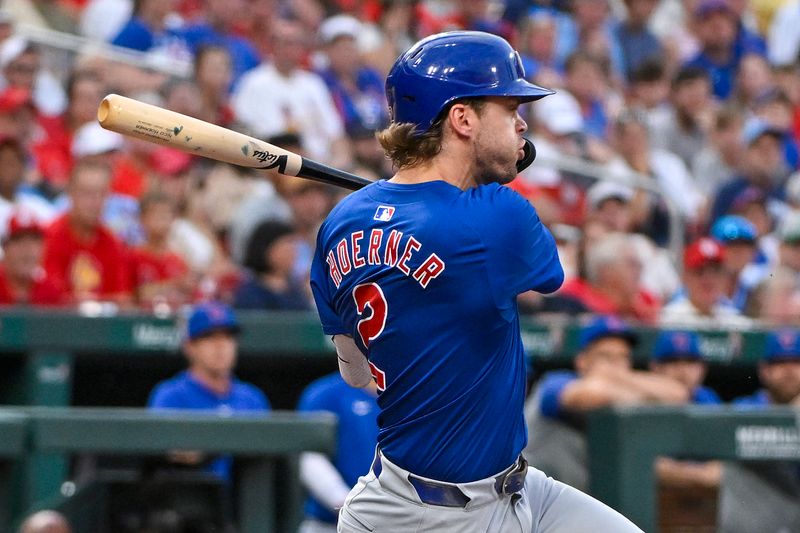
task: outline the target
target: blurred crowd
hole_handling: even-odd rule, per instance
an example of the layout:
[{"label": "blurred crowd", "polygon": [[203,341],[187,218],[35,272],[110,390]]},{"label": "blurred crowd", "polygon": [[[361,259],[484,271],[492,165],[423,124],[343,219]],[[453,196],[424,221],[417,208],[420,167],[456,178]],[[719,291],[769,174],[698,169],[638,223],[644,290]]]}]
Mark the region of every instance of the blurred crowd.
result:
[{"label": "blurred crowd", "polygon": [[[88,311],[138,309],[168,312],[187,304],[215,298],[248,309],[312,309],[307,280],[318,225],[346,191],[303,180],[251,172],[105,131],[96,122],[96,109],[104,94],[119,93],[241,131],[373,180],[391,177],[392,170],[373,134],[389,123],[382,81],[395,58],[421,36],[452,29],[483,30],[504,36],[519,50],[528,79],[558,92],[522,110],[541,159],[510,184],[536,206],[540,216],[556,237],[567,276],[563,289],[551,296],[523,295],[519,307],[526,313],[611,314],[644,323],[671,326],[749,327],[754,324],[800,325],[800,4],[795,0],[7,0],[0,14],[0,234],[4,255],[0,271],[0,304],[72,305]],[[30,25],[83,36],[86,50],[68,56],[25,36]],[[151,68],[105,59],[100,42],[137,51]],[[189,76],[171,75],[156,66],[170,60],[192,65]],[[558,161],[584,162],[583,171]]]}]

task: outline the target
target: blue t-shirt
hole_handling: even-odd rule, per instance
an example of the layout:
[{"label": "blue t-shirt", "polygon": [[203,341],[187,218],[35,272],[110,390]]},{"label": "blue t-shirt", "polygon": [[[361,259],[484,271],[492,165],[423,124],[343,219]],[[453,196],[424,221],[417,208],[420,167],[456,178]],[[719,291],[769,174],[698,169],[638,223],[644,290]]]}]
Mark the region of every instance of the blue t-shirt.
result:
[{"label": "blue t-shirt", "polygon": [[692,403],[698,405],[712,405],[721,404],[722,402],[717,393],[712,389],[701,385],[694,390],[692,394]]},{"label": "blue t-shirt", "polygon": [[731,402],[735,406],[745,408],[756,408],[770,405],[771,403],[768,393],[765,389],[761,389],[750,395],[736,398]]},{"label": "blue t-shirt", "polygon": [[212,27],[205,23],[200,23],[185,28],[177,32],[185,41],[192,52],[196,54],[201,46],[208,45],[220,46],[227,49],[231,57],[232,75],[232,87],[241,76],[245,72],[259,65],[260,61],[257,51],[249,41],[236,35],[219,33]]},{"label": "blue t-shirt", "polygon": [[350,195],[335,208],[320,228],[311,274],[311,284],[325,334],[349,334],[368,358],[379,389],[379,447],[392,462],[421,476],[451,482],[468,482],[492,476],[515,462],[528,437],[523,416],[526,370],[516,302],[517,295],[530,289],[548,293],[559,288],[564,279],[554,240],[528,201],[507,187],[491,184],[464,191],[443,181],[404,185],[380,181]]},{"label": "blue t-shirt", "polygon": [[[376,397],[365,390],[349,386],[337,372],[314,381],[305,389],[299,401],[298,410],[303,412],[326,411],[334,413],[338,421],[336,450],[331,460],[349,488],[355,486],[359,477],[367,474],[374,455],[378,433],[377,418],[379,410]],[[306,516],[334,524],[338,517],[310,496],[305,505]]]},{"label": "blue t-shirt", "polygon": [[[181,409],[214,411],[220,413],[248,412],[268,412],[271,408],[270,403],[262,391],[254,386],[234,378],[230,389],[227,395],[220,396],[193,377],[189,371],[183,371],[171,379],[163,381],[156,386],[151,393],[147,403],[149,409]],[[222,456],[214,460],[207,469],[224,480],[231,480],[232,457],[228,456]]]}]

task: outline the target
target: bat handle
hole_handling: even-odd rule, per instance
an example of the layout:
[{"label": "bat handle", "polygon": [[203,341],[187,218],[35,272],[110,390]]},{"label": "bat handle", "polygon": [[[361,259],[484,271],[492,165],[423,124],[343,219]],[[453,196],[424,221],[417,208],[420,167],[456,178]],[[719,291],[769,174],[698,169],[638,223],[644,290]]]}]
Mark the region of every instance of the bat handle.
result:
[{"label": "bat handle", "polygon": [[333,185],[351,190],[358,190],[374,181],[338,169],[323,165],[315,161],[303,158],[301,169],[297,175],[307,179]]}]

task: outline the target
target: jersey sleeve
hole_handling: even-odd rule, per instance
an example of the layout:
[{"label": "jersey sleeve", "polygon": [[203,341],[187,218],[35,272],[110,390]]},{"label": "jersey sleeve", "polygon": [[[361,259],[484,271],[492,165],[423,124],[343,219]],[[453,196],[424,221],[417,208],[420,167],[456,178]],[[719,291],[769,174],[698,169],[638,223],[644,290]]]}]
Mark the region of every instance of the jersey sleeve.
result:
[{"label": "jersey sleeve", "polygon": [[563,284],[564,274],[558,255],[555,241],[548,229],[542,224],[533,206],[524,198],[514,191],[504,186],[489,186],[484,188],[486,197],[481,200],[487,204],[477,228],[487,249],[487,254],[494,291],[503,295],[513,297],[530,289],[542,293],[552,293]]},{"label": "jersey sleeve", "polygon": [[539,408],[542,415],[549,418],[560,418],[561,413],[560,404],[560,396],[567,385],[575,379],[575,376],[570,373],[565,372],[549,373],[543,377],[540,387],[540,403]]},{"label": "jersey sleeve", "polygon": [[149,397],[147,403],[147,408],[152,409],[160,409],[185,408],[185,407],[169,382],[163,382],[154,388]]},{"label": "jersey sleeve", "polygon": [[328,335],[346,334],[350,333],[344,326],[341,320],[335,311],[333,303],[333,290],[331,286],[331,281],[328,275],[324,255],[325,249],[321,237],[323,230],[321,227],[317,241],[315,253],[312,262],[310,277],[310,282],[313,295],[324,333]]}]

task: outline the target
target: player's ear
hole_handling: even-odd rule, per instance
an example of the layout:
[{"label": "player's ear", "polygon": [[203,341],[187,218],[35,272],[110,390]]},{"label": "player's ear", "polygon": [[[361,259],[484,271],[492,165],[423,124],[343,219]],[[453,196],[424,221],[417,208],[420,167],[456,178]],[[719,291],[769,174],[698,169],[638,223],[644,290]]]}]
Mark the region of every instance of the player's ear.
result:
[{"label": "player's ear", "polygon": [[472,107],[461,102],[457,102],[448,109],[446,120],[455,133],[460,137],[464,137],[468,138],[474,136],[474,128],[477,115]]}]

